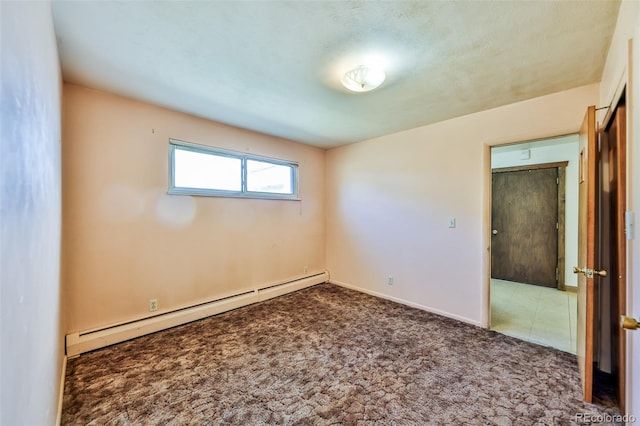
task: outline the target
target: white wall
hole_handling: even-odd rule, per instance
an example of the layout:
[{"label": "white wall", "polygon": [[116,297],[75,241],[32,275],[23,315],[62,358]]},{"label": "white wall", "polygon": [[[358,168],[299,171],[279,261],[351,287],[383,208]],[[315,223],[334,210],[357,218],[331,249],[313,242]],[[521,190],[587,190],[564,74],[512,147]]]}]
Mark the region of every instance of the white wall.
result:
[{"label": "white wall", "polygon": [[[638,244],[639,233],[638,228],[640,204],[640,135],[640,45],[640,1],[623,1],[620,7],[617,25],[608,54],[600,89],[600,105],[610,105],[616,102],[620,88],[627,84],[627,96],[626,100],[627,110],[627,210],[634,212],[636,227],[635,231],[627,246],[628,265],[627,282],[627,315],[640,319],[640,248]],[[640,331],[626,332],[627,340],[627,391],[626,412],[635,416],[636,420],[640,419]],[[629,40],[632,40],[632,50],[629,49]]]},{"label": "white wall", "polygon": [[[488,293],[490,229],[490,146],[577,133],[587,107],[598,102],[598,85],[590,85],[410,130],[331,150],[327,154],[327,265],[333,282],[404,302],[475,324],[488,325]],[[457,228],[449,229],[447,223],[450,217],[457,218]],[[387,276],[394,276],[394,285],[387,285]]]},{"label": "white wall", "polygon": [[[67,333],[74,333],[130,321],[238,294],[325,270],[324,189],[325,150],[203,119],[114,95],[65,83],[63,109],[63,279],[66,298]],[[292,161],[299,163],[299,201],[175,195],[167,195],[169,138]],[[157,299],[159,310],[149,313],[149,299]],[[99,306],[88,301],[100,300]]]},{"label": "white wall", "polygon": [[1,1],[0,5],[1,23],[1,87],[0,192],[1,368],[0,425],[50,425],[55,423],[64,355],[60,319],[61,314],[60,279],[61,192],[60,175],[60,112],[61,80],[56,44],[49,2],[13,2]]},{"label": "white wall", "polygon": [[[566,168],[566,178],[565,233],[565,285],[577,287],[577,280],[572,268],[577,265],[578,231],[578,174],[579,136],[574,134],[532,142],[527,142],[520,144],[492,148],[492,168],[496,168],[548,163],[565,161],[569,162]],[[529,149],[530,155],[528,159],[520,159],[520,150]]]}]

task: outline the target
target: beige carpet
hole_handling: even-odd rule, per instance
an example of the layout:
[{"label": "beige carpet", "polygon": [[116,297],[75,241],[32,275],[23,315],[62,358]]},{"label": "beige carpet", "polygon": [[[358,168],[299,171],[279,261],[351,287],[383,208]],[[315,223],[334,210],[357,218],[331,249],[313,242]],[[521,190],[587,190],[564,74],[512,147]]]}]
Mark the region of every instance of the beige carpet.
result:
[{"label": "beige carpet", "polygon": [[321,425],[422,425],[427,424],[460,425],[557,425],[580,424],[578,416],[610,420],[616,409],[582,403],[575,357],[567,353],[535,345],[490,331],[325,283],[292,294],[90,353],[69,361],[64,396],[63,424],[128,425],[280,424]]}]

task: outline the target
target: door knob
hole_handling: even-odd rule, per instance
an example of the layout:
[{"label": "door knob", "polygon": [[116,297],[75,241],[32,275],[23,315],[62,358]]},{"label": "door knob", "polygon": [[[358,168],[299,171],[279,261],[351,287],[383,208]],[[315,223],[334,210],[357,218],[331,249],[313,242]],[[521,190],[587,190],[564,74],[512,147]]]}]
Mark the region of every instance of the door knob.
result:
[{"label": "door knob", "polygon": [[639,328],[640,326],[640,322],[633,318],[624,316],[622,315],[620,318],[620,324],[623,329],[630,330],[635,330]]},{"label": "door knob", "polygon": [[608,276],[607,275],[607,271],[605,270],[598,270],[587,268],[581,268],[573,266],[573,272],[576,274],[582,273],[583,274],[588,278],[593,278],[594,275],[598,275],[604,277]]},{"label": "door knob", "polygon": [[498,233],[499,232],[495,229],[492,230],[492,235],[497,235]]}]

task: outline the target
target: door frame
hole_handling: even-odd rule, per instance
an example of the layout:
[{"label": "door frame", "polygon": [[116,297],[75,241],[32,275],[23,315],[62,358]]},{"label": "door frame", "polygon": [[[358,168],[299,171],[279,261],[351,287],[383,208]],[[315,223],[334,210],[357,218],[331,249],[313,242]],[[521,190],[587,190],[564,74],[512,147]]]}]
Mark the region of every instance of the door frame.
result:
[{"label": "door frame", "polygon": [[481,268],[481,273],[484,278],[484,288],[481,294],[481,326],[490,330],[491,324],[491,299],[490,295],[491,279],[491,236],[492,184],[491,150],[495,147],[500,147],[512,145],[518,145],[526,143],[533,143],[550,139],[576,135],[576,132],[567,133],[547,136],[538,138],[493,143],[485,142],[483,146],[482,157],[483,166],[482,183],[482,194],[483,206],[482,225],[481,246],[484,253],[484,257]]},{"label": "door frame", "polygon": [[[632,145],[633,136],[631,132],[633,113],[634,108],[630,108],[630,101],[633,96],[631,80],[632,73],[625,69],[616,87],[612,93],[611,101],[607,106],[596,110],[596,119],[599,125],[597,131],[603,131],[609,127],[617,109],[621,104],[623,97],[625,98],[625,145],[624,149],[625,165],[625,175],[623,183],[625,187],[625,209],[634,209],[631,205],[630,166],[632,162],[632,153],[630,149]],[[618,390],[620,398],[619,405],[620,410],[624,414],[629,406],[630,398],[629,386],[631,381],[629,363],[631,359],[631,348],[627,341],[627,334],[626,330],[620,330],[620,345],[618,357],[620,379]],[[631,239],[627,238],[625,242],[624,294],[621,298],[619,307],[622,315],[633,312],[631,302],[629,298],[631,288],[633,284],[631,279],[632,273],[632,263],[630,259],[631,244],[634,237],[632,234]],[[627,64],[630,70],[633,64],[633,40],[629,39],[627,45],[628,60]],[[605,112],[601,120],[597,119],[599,110]]]},{"label": "door frame", "polygon": [[[611,285],[617,288],[617,312],[619,317],[627,314],[628,278],[628,255],[627,246],[628,242],[625,235],[625,213],[627,208],[628,194],[628,171],[629,161],[628,157],[627,122],[626,85],[623,88],[612,107],[608,108],[606,118],[597,130],[606,138],[609,128],[614,124],[613,119],[623,114],[622,128],[617,130],[621,133],[621,138],[616,140],[616,162],[618,166],[616,172],[617,185],[616,190],[616,205],[611,207],[610,216],[616,216],[616,228],[612,230],[612,234],[607,243],[616,245],[616,255],[611,264],[615,266],[616,276],[611,276]],[[625,330],[620,327],[616,329],[617,347],[616,359],[611,360],[616,364],[617,391],[619,399],[618,404],[620,411],[624,413],[626,409],[627,387],[627,369],[626,362],[627,338]]]},{"label": "door frame", "polygon": [[[542,163],[527,165],[491,169],[491,173],[504,173],[522,171],[557,168],[558,172],[557,195],[558,206],[557,209],[557,230],[556,234],[557,250],[557,255],[556,266],[557,270],[556,289],[566,291],[565,280],[565,217],[566,189],[565,180],[566,168],[569,162],[567,161],[559,161],[561,162]],[[526,144],[531,142],[522,142]],[[490,268],[490,277],[491,275],[491,266]]]}]

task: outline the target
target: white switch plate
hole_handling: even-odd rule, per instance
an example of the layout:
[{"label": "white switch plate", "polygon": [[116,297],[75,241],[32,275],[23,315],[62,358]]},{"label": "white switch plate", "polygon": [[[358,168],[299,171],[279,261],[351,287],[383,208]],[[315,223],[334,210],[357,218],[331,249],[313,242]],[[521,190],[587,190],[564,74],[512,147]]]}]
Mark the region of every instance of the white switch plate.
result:
[{"label": "white switch plate", "polygon": [[634,215],[632,211],[628,211],[626,212],[625,213],[625,231],[626,239],[631,241],[634,237]]},{"label": "white switch plate", "polygon": [[454,217],[450,218],[449,217],[449,222],[448,227],[451,228],[455,228],[456,226],[456,218]]}]

